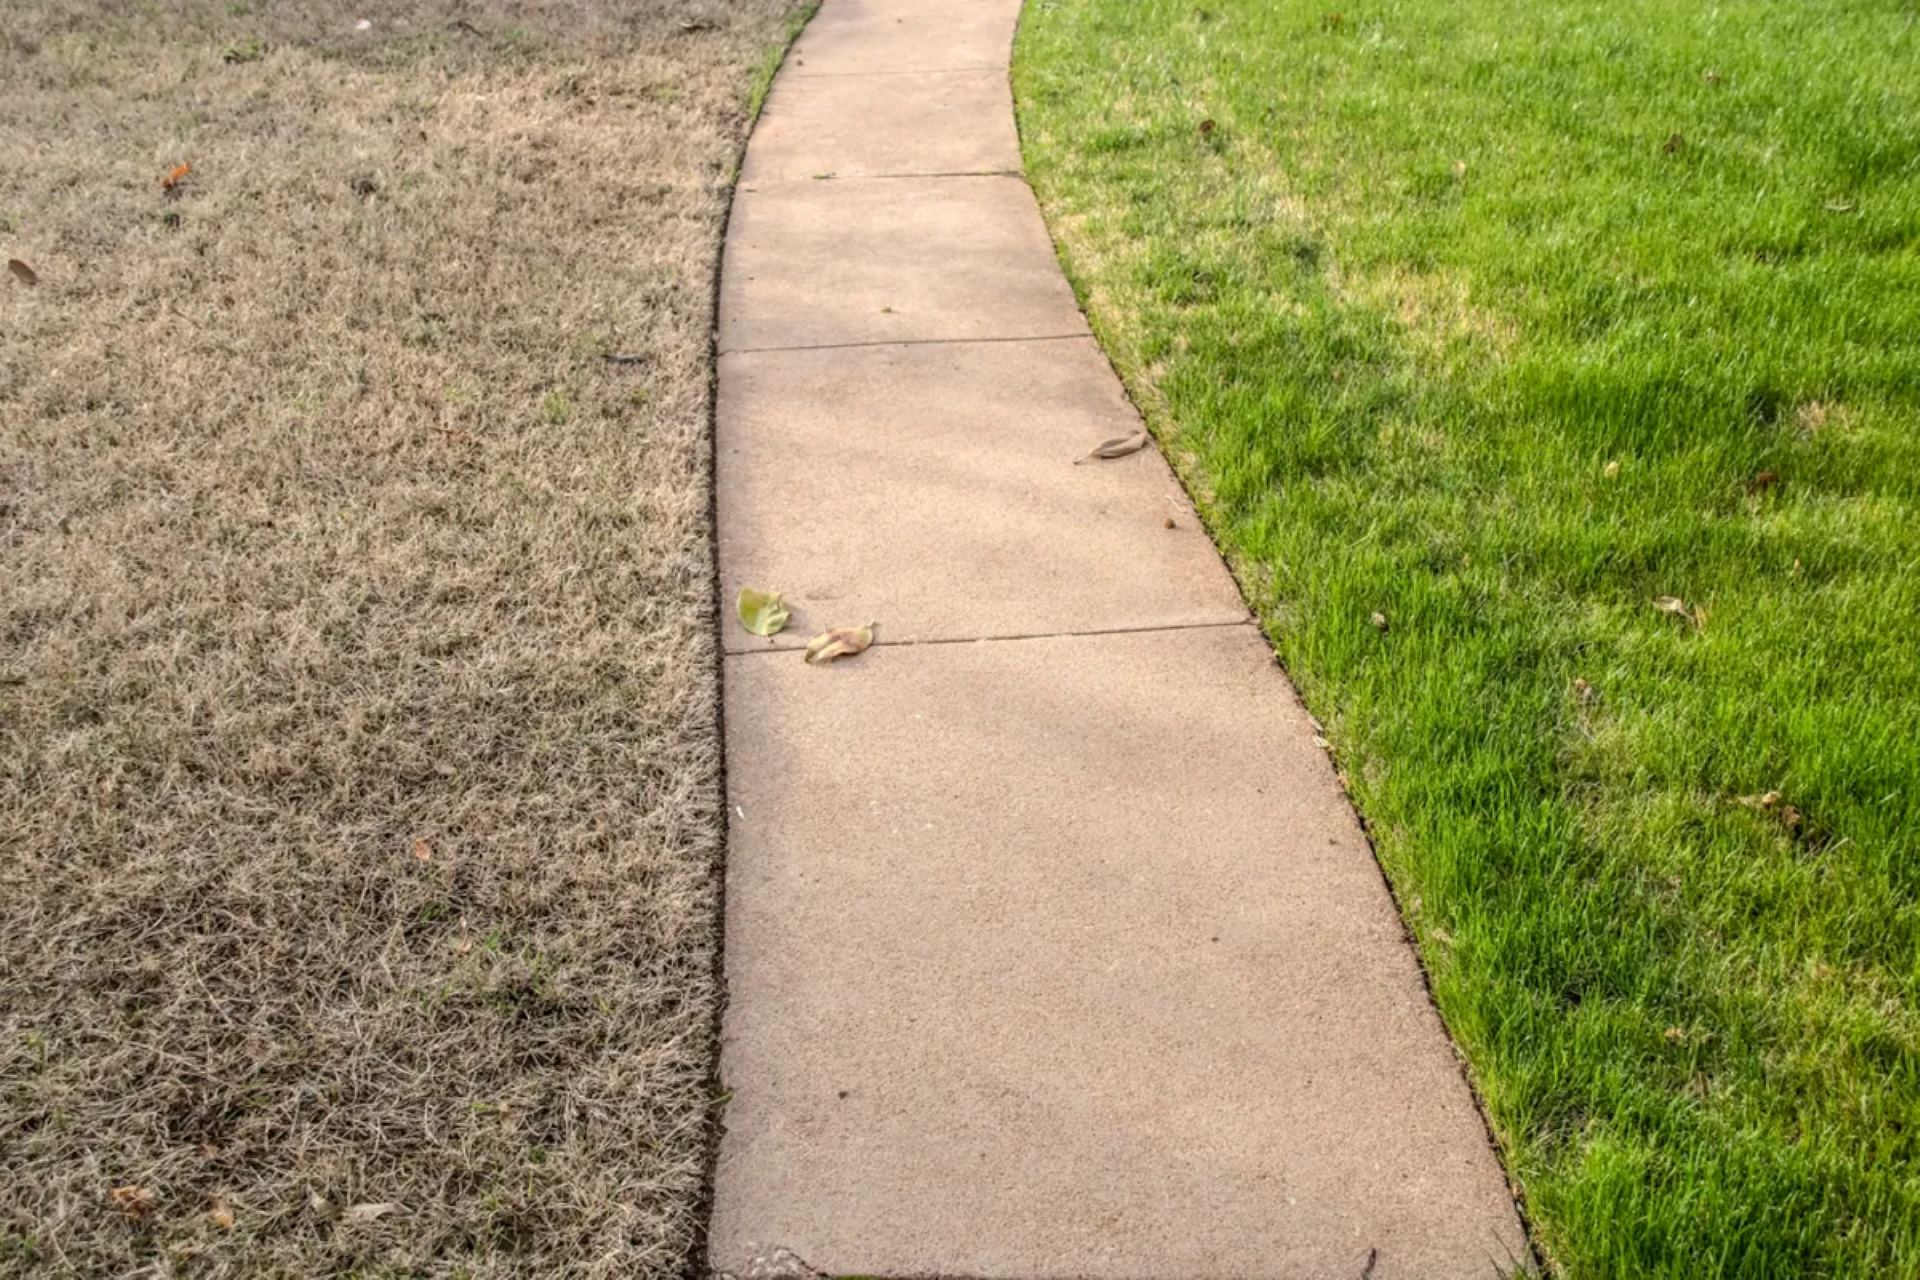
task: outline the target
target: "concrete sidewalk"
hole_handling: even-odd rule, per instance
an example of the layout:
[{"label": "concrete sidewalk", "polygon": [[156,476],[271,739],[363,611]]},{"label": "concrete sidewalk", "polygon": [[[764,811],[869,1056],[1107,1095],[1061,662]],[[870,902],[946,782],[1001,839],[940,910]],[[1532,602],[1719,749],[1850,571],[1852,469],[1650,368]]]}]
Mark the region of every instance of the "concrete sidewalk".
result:
[{"label": "concrete sidewalk", "polygon": [[[728,602],[743,583],[783,591],[796,612],[789,632],[762,642],[729,623],[725,677],[730,805],[723,1080],[730,1093],[716,1181],[710,1261],[721,1274],[910,1277],[1489,1277],[1529,1256],[1503,1178],[1369,850],[1304,714],[1164,461],[1153,451],[1076,467],[1073,460],[1139,423],[1074,304],[1019,168],[1005,71],[1019,0],[828,0],[786,63],[752,142],[729,233],[721,297],[717,491],[722,583]],[[862,656],[815,669],[794,652],[817,630],[878,620],[880,644]]]}]

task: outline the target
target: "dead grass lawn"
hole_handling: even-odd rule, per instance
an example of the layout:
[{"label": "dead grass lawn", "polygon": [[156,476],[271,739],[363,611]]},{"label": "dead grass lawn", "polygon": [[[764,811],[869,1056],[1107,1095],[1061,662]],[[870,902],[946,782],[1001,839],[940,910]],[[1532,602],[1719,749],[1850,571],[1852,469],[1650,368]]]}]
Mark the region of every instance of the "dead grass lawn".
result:
[{"label": "dead grass lawn", "polygon": [[708,528],[708,355],[715,246],[756,69],[785,32],[790,0],[384,0],[380,3],[17,0],[0,37],[0,255],[30,263],[39,285],[0,275],[0,1274],[647,1275],[682,1271],[696,1246],[709,1126],[719,788]]}]

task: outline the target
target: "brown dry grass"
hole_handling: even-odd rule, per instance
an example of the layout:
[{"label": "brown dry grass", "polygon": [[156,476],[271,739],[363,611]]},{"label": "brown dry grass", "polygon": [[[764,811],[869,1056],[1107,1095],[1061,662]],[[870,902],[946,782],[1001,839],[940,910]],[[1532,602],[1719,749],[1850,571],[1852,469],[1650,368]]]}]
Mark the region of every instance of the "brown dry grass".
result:
[{"label": "brown dry grass", "polygon": [[[696,1241],[710,1114],[718,785],[707,491],[710,302],[715,249],[755,69],[784,34],[790,0],[389,0],[368,4],[17,0],[0,38],[0,255],[30,262],[38,287],[0,275],[0,1272],[12,1274],[374,1275],[663,1274],[686,1268]],[[172,196],[159,179],[184,162],[193,173]]]}]

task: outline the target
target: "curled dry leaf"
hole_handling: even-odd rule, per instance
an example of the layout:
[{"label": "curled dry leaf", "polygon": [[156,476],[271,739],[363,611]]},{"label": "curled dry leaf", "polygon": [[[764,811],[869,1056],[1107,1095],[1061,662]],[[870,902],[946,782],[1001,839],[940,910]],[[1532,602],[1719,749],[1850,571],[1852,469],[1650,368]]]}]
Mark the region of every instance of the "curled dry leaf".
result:
[{"label": "curled dry leaf", "polygon": [[38,276],[28,264],[17,258],[8,260],[8,268],[12,275],[22,283],[29,286],[36,286],[39,282]]},{"label": "curled dry leaf", "polygon": [[386,1215],[403,1210],[404,1206],[396,1203],[384,1202],[358,1204],[348,1207],[341,1215],[342,1222],[352,1224],[373,1222]]},{"label": "curled dry leaf", "polygon": [[112,1188],[111,1197],[117,1208],[130,1217],[141,1218],[151,1213],[157,1203],[157,1197],[150,1189],[136,1184],[128,1184]]},{"label": "curled dry leaf", "polygon": [[206,1215],[207,1219],[215,1226],[225,1230],[233,1230],[236,1221],[235,1216],[231,1208],[222,1202],[216,1202]]},{"label": "curled dry leaf", "polygon": [[830,662],[839,657],[857,655],[873,644],[875,623],[869,623],[863,628],[834,628],[814,638],[807,647],[803,660],[810,664]]},{"label": "curled dry leaf", "polygon": [[176,191],[183,182],[193,173],[193,166],[189,162],[178,165],[159,181],[163,191],[171,193]]},{"label": "curled dry leaf", "polygon": [[1659,596],[1652,601],[1653,606],[1657,611],[1685,619],[1690,619],[1691,615],[1686,604],[1683,599],[1673,596]]},{"label": "curled dry leaf", "polygon": [[784,604],[780,593],[763,591],[749,587],[743,587],[737,596],[736,609],[742,625],[749,632],[758,636],[769,637],[778,633],[785,627],[790,617],[790,612]]},{"label": "curled dry leaf", "polygon": [[423,838],[416,838],[412,845],[412,855],[415,860],[423,863],[433,861],[433,849],[431,843]]},{"label": "curled dry leaf", "polygon": [[1114,459],[1132,454],[1141,450],[1149,443],[1150,435],[1143,430],[1127,436],[1110,439],[1100,444],[1084,457],[1076,461],[1075,465],[1089,461]]}]

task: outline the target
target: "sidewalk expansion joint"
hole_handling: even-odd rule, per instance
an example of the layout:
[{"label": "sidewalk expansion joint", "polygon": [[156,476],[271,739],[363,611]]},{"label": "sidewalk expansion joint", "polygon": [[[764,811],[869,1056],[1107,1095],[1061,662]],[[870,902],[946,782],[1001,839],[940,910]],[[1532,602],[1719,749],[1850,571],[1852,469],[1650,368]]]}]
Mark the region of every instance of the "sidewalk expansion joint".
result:
[{"label": "sidewalk expansion joint", "polygon": [[807,72],[796,67],[792,74],[782,78],[795,79],[817,79],[892,76],[973,75],[992,72],[1005,73],[1008,69],[1006,64],[985,64],[976,66],[918,69],[889,69],[836,72]]},{"label": "sidewalk expansion joint", "polygon": [[[903,648],[1027,641],[1067,638],[1085,638],[1226,629],[1238,627],[1258,627],[1254,619],[1246,617],[1241,619],[1193,623],[1156,624],[1079,630],[944,637],[897,641],[889,641],[876,638],[870,648]],[[723,645],[723,657],[737,657],[805,653],[804,647],[790,645],[772,645],[762,648],[734,649]]]},{"label": "sidewalk expansion joint", "polygon": [[840,174],[828,172],[801,178],[762,179],[740,184],[740,191],[750,194],[770,187],[800,185],[809,183],[887,180],[988,178],[999,179],[1011,178],[1024,180],[1024,171],[1019,169],[994,169],[990,170],[973,170],[894,172],[865,174]]},{"label": "sidewalk expansion joint", "polygon": [[1093,335],[1088,332],[1061,334],[1012,336],[916,338],[900,338],[831,343],[735,348],[720,350],[718,355],[721,360],[731,356],[769,353],[853,349],[877,347],[954,345],[1092,340]]}]

